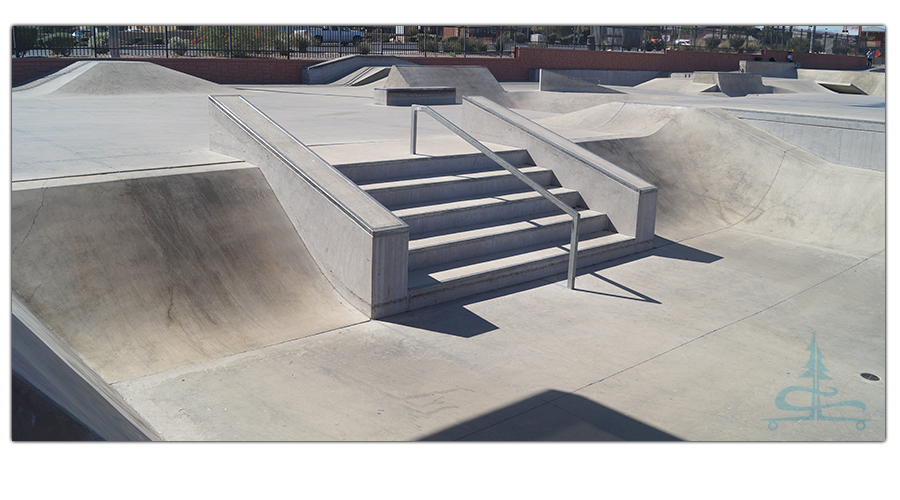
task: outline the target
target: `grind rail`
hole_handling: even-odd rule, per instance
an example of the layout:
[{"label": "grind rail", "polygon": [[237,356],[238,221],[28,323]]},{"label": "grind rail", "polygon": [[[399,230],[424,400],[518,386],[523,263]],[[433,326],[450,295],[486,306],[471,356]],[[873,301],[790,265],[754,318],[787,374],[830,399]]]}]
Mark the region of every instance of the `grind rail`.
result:
[{"label": "grind rail", "polygon": [[572,217],[572,226],[569,256],[567,288],[574,289],[577,260],[580,215],[578,211],[555,196],[542,186],[521,172],[514,166],[492,151],[479,141],[428,106],[420,105],[412,105],[411,110],[410,154],[416,154],[418,112],[424,112],[446,127],[508,171],[514,176],[526,184],[563,211]]}]

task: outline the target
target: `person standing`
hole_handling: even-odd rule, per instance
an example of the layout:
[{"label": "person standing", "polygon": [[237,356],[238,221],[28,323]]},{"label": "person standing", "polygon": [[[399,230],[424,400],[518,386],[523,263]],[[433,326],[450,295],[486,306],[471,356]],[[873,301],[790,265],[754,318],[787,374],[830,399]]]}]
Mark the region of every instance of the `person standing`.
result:
[{"label": "person standing", "polygon": [[872,49],[869,49],[867,53],[866,52],[867,62],[867,67],[872,67],[873,65],[874,53]]}]

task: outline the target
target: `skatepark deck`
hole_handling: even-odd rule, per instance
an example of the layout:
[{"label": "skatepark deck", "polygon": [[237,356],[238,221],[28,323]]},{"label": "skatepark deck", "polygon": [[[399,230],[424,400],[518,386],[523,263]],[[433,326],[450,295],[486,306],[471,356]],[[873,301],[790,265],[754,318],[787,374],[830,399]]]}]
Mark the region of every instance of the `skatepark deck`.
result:
[{"label": "skatepark deck", "polygon": [[[886,437],[886,188],[884,172],[832,164],[740,121],[720,107],[791,110],[884,120],[884,97],[818,93],[727,98],[662,90],[572,97],[560,92],[549,100],[526,91],[505,94],[521,113],[660,187],[654,249],[581,270],[574,290],[565,289],[565,276],[556,276],[378,320],[367,320],[346,305],[304,255],[304,245],[254,166],[208,151],[206,96],[191,91],[148,99],[142,96],[41,96],[38,87],[12,95],[12,289],[25,305],[75,351],[162,440],[209,441],[607,440],[784,441],[884,441]],[[370,161],[409,158],[409,109],[374,105],[369,87],[241,85],[217,90],[241,95],[322,156],[346,164]],[[866,406],[822,409],[828,416],[865,419],[862,429],[854,421],[794,421],[773,429],[765,420],[799,414],[776,407],[776,397],[786,387],[810,384],[803,375],[814,333],[839,399],[864,402]],[[419,131],[422,155],[467,154],[471,148],[424,120]],[[139,134],[127,126],[137,106],[145,127],[188,123],[200,133]],[[105,135],[88,134],[79,122],[59,120],[49,129],[45,117],[101,114]],[[459,124],[460,106],[446,105],[440,112]],[[809,407],[808,394],[791,403]],[[861,378],[860,373],[878,374],[878,381]]]}]

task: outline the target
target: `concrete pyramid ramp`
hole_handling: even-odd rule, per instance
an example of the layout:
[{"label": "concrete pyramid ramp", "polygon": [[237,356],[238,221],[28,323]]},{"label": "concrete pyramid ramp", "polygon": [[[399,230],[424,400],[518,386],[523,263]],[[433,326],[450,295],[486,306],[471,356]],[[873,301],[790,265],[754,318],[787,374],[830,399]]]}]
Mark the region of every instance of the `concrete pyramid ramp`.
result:
[{"label": "concrete pyramid ramp", "polygon": [[[640,137],[593,141],[581,144],[593,152],[659,187],[656,231],[659,236],[677,241],[727,227],[869,257],[885,248],[885,174],[881,172],[832,164],[758,129],[719,109],[672,108],[659,113],[668,116],[656,132]],[[625,104],[622,112],[633,105]]]},{"label": "concrete pyramid ramp", "polygon": [[89,367],[110,383],[130,379],[291,340],[366,320],[362,314],[346,305],[319,271],[260,171],[254,167],[233,170],[140,178],[12,191],[12,289],[25,305],[81,356]]},{"label": "concrete pyramid ramp", "polygon": [[550,70],[540,69],[540,91],[575,92],[598,93],[623,93],[606,87],[584,79],[574,77]]},{"label": "concrete pyramid ramp", "polygon": [[79,61],[59,71],[14,90],[22,95],[60,97],[83,96],[159,95],[164,94],[201,94],[222,93],[222,87],[214,83],[190,75],[148,62],[124,61]]},{"label": "concrete pyramid ramp", "polygon": [[384,85],[385,88],[408,87],[452,87],[456,88],[457,103],[461,103],[463,95],[481,95],[500,103],[504,102],[507,93],[486,67],[480,66],[393,66]]}]

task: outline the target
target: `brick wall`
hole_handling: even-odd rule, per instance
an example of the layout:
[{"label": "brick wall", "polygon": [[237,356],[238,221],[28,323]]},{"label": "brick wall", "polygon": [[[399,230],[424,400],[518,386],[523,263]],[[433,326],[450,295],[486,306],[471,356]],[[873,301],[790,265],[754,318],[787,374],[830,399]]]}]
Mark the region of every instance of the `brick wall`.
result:
[{"label": "brick wall", "polygon": [[[647,70],[671,72],[715,71],[738,71],[740,60],[754,60],[757,56],[767,61],[772,57],[779,61],[786,61],[787,51],[763,51],[762,55],[700,52],[676,50],[661,53],[615,52],[562,49],[544,49],[520,47],[516,49],[516,57],[406,57],[409,61],[430,65],[478,65],[487,67],[499,81],[528,81],[531,69],[559,69]],[[299,84],[303,67],[323,62],[321,60],[233,59],[198,58],[128,58],[129,61],[147,61],[220,84]],[[73,58],[12,58],[12,84],[16,85],[60,69],[78,60]],[[852,69],[865,68],[865,57],[798,53],[793,58],[805,69]]]}]

